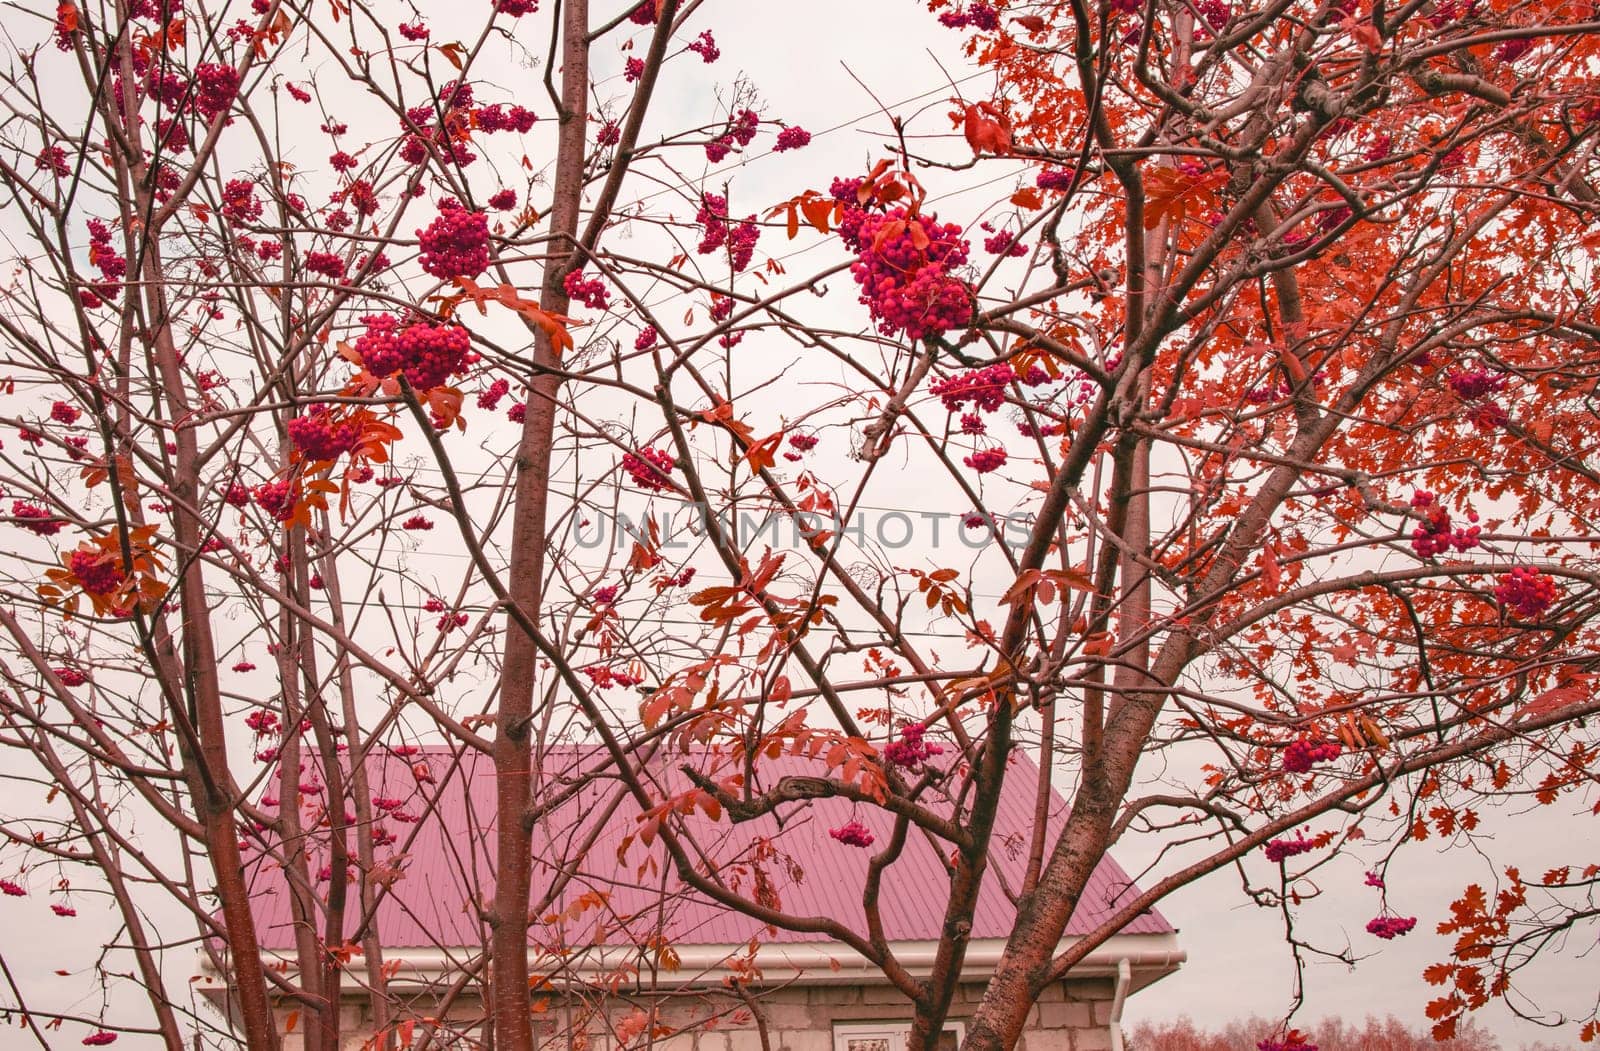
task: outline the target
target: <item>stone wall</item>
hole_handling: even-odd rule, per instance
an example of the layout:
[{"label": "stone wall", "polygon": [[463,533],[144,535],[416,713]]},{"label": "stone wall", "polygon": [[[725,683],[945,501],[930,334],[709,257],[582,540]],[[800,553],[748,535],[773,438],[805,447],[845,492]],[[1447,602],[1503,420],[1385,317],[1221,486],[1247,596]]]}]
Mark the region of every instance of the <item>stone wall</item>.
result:
[{"label": "stone wall", "polygon": [[[829,984],[804,986],[792,984],[770,989],[751,989],[751,998],[766,1027],[766,1044],[747,1000],[722,989],[703,991],[686,989],[640,994],[623,989],[604,999],[553,994],[537,997],[535,1021],[545,1051],[621,1051],[613,1028],[653,1008],[656,1024],[667,1030],[654,1041],[653,1051],[834,1051],[833,1025],[910,1021],[910,1002],[894,988],[882,985]],[[1047,988],[1033,1008],[1017,1051],[1110,1051],[1108,1026],[1113,988],[1110,979],[1074,979]],[[357,1051],[372,1038],[372,1025],[364,1004],[351,1002],[341,1010],[346,1037],[342,1051]],[[979,983],[960,986],[950,1008],[950,1021],[959,1022],[973,1014],[984,989]],[[450,1013],[464,1031],[482,1018],[482,1007],[475,997],[458,1002]],[[294,1030],[285,1034],[283,1051],[302,1051],[303,1013]],[[482,1046],[473,1039],[429,1046],[474,1051]],[[413,1018],[430,1015],[428,996],[413,1001]],[[279,1010],[280,1032],[286,1028],[288,1008]],[[628,1042],[635,1049],[645,1045],[642,1033]]]}]

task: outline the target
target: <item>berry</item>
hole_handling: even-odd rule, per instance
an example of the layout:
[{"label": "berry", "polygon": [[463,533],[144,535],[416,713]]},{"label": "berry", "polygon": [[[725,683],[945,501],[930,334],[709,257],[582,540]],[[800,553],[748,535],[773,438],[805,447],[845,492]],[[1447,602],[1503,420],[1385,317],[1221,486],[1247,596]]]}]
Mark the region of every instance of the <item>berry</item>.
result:
[{"label": "berry", "polygon": [[603,310],[608,307],[608,294],[601,278],[587,278],[581,269],[568,273],[562,285],[569,297],[592,309]]},{"label": "berry", "polygon": [[487,202],[491,208],[500,211],[507,211],[515,207],[517,203],[517,192],[510,189],[502,189],[490,197]]},{"label": "berry", "polygon": [[1560,593],[1553,579],[1540,571],[1526,567],[1516,567],[1510,572],[1501,576],[1495,590],[1495,596],[1500,605],[1525,620],[1536,620],[1559,599]]},{"label": "berry", "polygon": [[336,280],[343,280],[346,270],[345,263],[342,257],[333,253],[314,251],[307,251],[303,260],[305,268],[314,273],[323,275]]},{"label": "berry", "polygon": [[53,913],[60,917],[75,917],[77,914],[75,910],[70,907],[59,904],[52,904],[51,908]]},{"label": "berry", "polygon": [[223,499],[228,505],[241,508],[249,504],[251,497],[250,490],[241,483],[236,482],[230,484],[224,495]]},{"label": "berry", "polygon": [[1038,188],[1047,190],[1064,191],[1070,187],[1074,176],[1074,169],[1068,168],[1064,169],[1043,169],[1035,176],[1035,183]]},{"label": "berry", "polygon": [[883,335],[902,331],[912,339],[964,326],[971,317],[970,293],[965,283],[950,275],[951,270],[966,263],[969,247],[954,224],[940,224],[933,215],[911,216],[901,207],[880,215],[865,215],[853,237],[860,246],[857,262],[852,265],[852,274],[862,291],[860,299],[869,309]]},{"label": "berry", "polygon": [[433,527],[433,523],[423,515],[414,515],[403,522],[401,527],[409,531],[430,531]]},{"label": "berry", "polygon": [[286,426],[289,436],[304,458],[315,461],[333,460],[342,454],[351,452],[360,441],[361,427],[356,421],[336,419],[328,406],[318,405],[302,415],[289,420]]},{"label": "berry", "polygon": [[63,666],[52,668],[52,672],[56,675],[63,685],[72,688],[83,685],[89,681],[87,675],[75,668]]},{"label": "berry", "polygon": [[535,12],[537,5],[537,0],[495,0],[494,9],[499,13],[515,18]]},{"label": "berry", "polygon": [[1256,1051],[1318,1051],[1318,1045],[1306,1042],[1306,1038],[1297,1031],[1292,1029],[1281,1040],[1270,1038],[1258,1042]]},{"label": "berry", "polygon": [[711,30],[707,30],[702,32],[696,40],[688,45],[686,49],[700,55],[706,64],[714,63],[720,56],[720,51],[715,43]]},{"label": "berry", "polygon": [[669,477],[674,467],[674,460],[668,452],[648,448],[623,455],[622,466],[639,488],[657,492],[668,491],[675,487]]},{"label": "berry", "polygon": [[68,555],[68,567],[84,591],[91,595],[102,596],[114,593],[121,587],[125,579],[119,557],[106,552],[81,548]]},{"label": "berry", "polygon": [[870,846],[874,841],[874,834],[858,821],[851,821],[837,828],[830,829],[829,833],[832,838],[846,845],[865,848]]},{"label": "berry", "polygon": [[65,525],[64,521],[53,516],[44,506],[21,500],[14,500],[11,509],[15,525],[41,536],[52,536],[59,532]]},{"label": "berry", "polygon": [[942,753],[943,749],[939,745],[924,741],[926,726],[915,722],[903,729],[899,739],[886,745],[883,751],[883,759],[894,766],[911,769],[917,768],[928,759]]},{"label": "berry", "polygon": [[253,496],[257,505],[280,522],[287,521],[293,516],[296,497],[292,483],[287,480],[279,480],[258,485],[253,491]]},{"label": "berry", "polygon": [[27,892],[18,884],[9,880],[0,880],[0,892],[8,896],[19,897],[26,896]]},{"label": "berry", "polygon": [[1283,757],[1283,766],[1286,772],[1295,773],[1304,773],[1309,771],[1315,763],[1334,760],[1340,756],[1342,750],[1336,742],[1316,742],[1309,739],[1300,739],[1290,744],[1285,750]]},{"label": "berry", "polygon": [[811,134],[802,128],[795,126],[791,126],[783,129],[779,134],[773,152],[781,152],[802,148],[808,145],[811,139]]},{"label": "berry", "polygon": [[635,351],[645,351],[656,345],[658,334],[654,326],[646,326],[636,338],[634,345]]},{"label": "berry", "polygon": [[625,61],[624,76],[625,82],[633,83],[641,79],[645,70],[645,64],[643,60],[637,57],[630,57]]},{"label": "berry", "polygon": [[1314,842],[1298,833],[1294,839],[1279,838],[1269,841],[1263,849],[1269,862],[1277,863],[1294,856],[1309,852],[1315,848]]},{"label": "berry", "polygon": [[403,23],[398,26],[398,31],[404,39],[415,42],[425,40],[429,37],[429,29],[419,21],[415,23]]},{"label": "berry", "polygon": [[240,84],[238,70],[230,65],[215,63],[205,63],[195,67],[194,78],[197,86],[194,105],[208,121],[229,108],[237,94]]},{"label": "berry", "polygon": [[52,403],[51,414],[51,419],[65,425],[71,425],[77,421],[81,414],[79,410],[67,402],[57,400]]},{"label": "berry", "polygon": [[643,0],[630,12],[630,21],[635,24],[642,25],[649,25],[655,23],[658,18],[658,12],[656,0]]},{"label": "berry", "polygon": [[1417,921],[1415,917],[1406,918],[1382,916],[1371,919],[1366,926],[1367,931],[1381,939],[1390,940],[1409,933],[1415,926]]},{"label": "berry", "polygon": [[510,385],[508,380],[504,378],[498,378],[487,388],[478,395],[477,404],[479,408],[492,411],[496,408],[499,402],[507,393]]},{"label": "berry", "polygon": [[366,332],[356,340],[354,348],[368,371],[379,379],[401,372],[415,390],[424,391],[440,386],[451,376],[465,370],[470,349],[470,337],[466,329],[459,326],[417,322],[400,329],[398,320],[392,315],[367,315],[362,319],[368,326]]},{"label": "berry", "polygon": [[467,211],[458,201],[447,199],[440,204],[440,213],[427,227],[417,231],[423,251],[418,262],[428,274],[444,280],[459,276],[472,278],[481,275],[488,267],[489,258],[487,218],[484,213]]},{"label": "berry", "polygon": [[1001,447],[996,447],[978,451],[963,458],[963,462],[969,467],[981,474],[990,472],[997,469],[1005,464],[1007,460],[1007,454],[1005,449]]}]

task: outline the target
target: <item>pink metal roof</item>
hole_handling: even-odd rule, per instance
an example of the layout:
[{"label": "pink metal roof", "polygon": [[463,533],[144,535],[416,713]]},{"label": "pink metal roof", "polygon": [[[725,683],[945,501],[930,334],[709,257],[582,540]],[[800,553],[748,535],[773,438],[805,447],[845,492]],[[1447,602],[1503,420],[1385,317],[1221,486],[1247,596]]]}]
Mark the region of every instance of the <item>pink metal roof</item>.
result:
[{"label": "pink metal roof", "polygon": [[[659,934],[671,945],[735,945],[752,939],[789,943],[827,941],[826,934],[766,929],[761,923],[700,896],[679,881],[659,841],[649,848],[638,840],[640,808],[622,790],[600,751],[587,747],[562,747],[542,757],[543,799],[578,781],[585,771],[602,770],[565,803],[539,818],[535,829],[534,896],[537,900],[560,871],[577,871],[565,894],[532,925],[530,939],[544,946],[647,943]],[[479,946],[488,936],[475,903],[493,900],[494,772],[489,757],[431,746],[407,757],[386,753],[368,758],[372,796],[397,809],[377,823],[399,841],[376,851],[379,864],[396,857],[404,872],[376,912],[380,941],[391,948]],[[688,819],[706,860],[730,887],[747,896],[755,895],[759,872],[787,915],[835,917],[860,933],[866,930],[861,897],[869,858],[891,833],[891,817],[876,808],[829,797],[783,807],[777,820],[770,816],[740,824],[713,821],[698,811]],[[999,805],[990,864],[973,919],[972,938],[1004,938],[1015,914],[1005,889],[1019,886],[1031,827],[1036,767],[1017,754]],[[913,829],[904,853],[887,871],[880,898],[885,932],[890,941],[937,939],[948,891],[948,878],[932,843]],[[293,932],[285,877],[278,865],[256,852],[249,866],[253,903],[263,944],[277,949],[293,946]],[[1107,857],[1093,874],[1067,933],[1084,933],[1101,923],[1115,902],[1137,893],[1121,867]],[[686,762],[707,770],[708,754],[660,753],[648,768],[661,799],[689,787],[678,767]],[[827,774],[822,762],[786,755],[760,764],[758,787],[770,788],[783,776]],[[850,847],[829,837],[829,829],[855,819],[878,837],[873,850]],[[1153,910],[1129,923],[1124,934],[1166,934],[1174,930]],[[308,762],[302,784],[305,810],[321,807],[320,778]],[[1057,796],[1051,801],[1051,828],[1059,828],[1066,804]],[[326,855],[313,848],[310,870],[314,878]],[[351,894],[351,930],[360,905]]]}]

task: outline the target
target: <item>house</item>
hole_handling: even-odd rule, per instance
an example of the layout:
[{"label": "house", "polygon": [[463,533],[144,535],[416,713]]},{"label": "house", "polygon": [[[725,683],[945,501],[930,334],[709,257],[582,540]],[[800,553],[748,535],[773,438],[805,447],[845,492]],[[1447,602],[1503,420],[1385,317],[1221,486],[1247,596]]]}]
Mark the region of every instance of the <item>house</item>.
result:
[{"label": "house", "polygon": [[[529,934],[537,980],[530,1006],[551,1048],[606,1051],[648,1043],[665,1051],[903,1051],[911,1011],[908,1000],[863,958],[826,935],[773,929],[700,896],[680,882],[647,832],[639,810],[597,749],[562,747],[541,756],[539,798],[562,800],[536,817],[534,898],[565,872],[571,881],[534,919]],[[458,980],[475,968],[488,936],[481,906],[492,898],[493,769],[487,756],[432,747],[396,749],[367,759],[382,884],[372,918],[403,1018],[447,1017],[454,1029],[429,1047],[478,1048],[482,1008],[473,984]],[[862,892],[870,851],[840,843],[829,830],[857,820],[883,842],[892,828],[885,812],[833,796],[739,824],[696,810],[689,820],[706,865],[738,892],[772,902],[791,915],[832,917],[863,931]],[[1173,928],[1153,909],[1136,918],[1039,999],[1020,1051],[1097,1051],[1122,1047],[1118,1025],[1125,998],[1177,969],[1184,959]],[[945,1041],[957,1043],[1003,950],[1014,914],[1011,897],[1022,876],[1035,799],[1036,766],[1018,753],[1000,802],[989,867],[975,911],[961,987],[952,1004]],[[888,869],[880,904],[885,936],[912,974],[928,973],[948,888],[943,860],[928,837],[913,831],[902,856]],[[260,936],[293,979],[296,922],[282,865],[258,847],[251,864],[252,900]],[[1116,903],[1138,893],[1121,868],[1108,858],[1093,875],[1065,941],[1093,929]],[[359,1048],[374,1029],[357,959],[344,986],[342,1016],[348,1047]],[[644,767],[660,799],[679,796],[692,786],[679,769],[686,756],[660,751]],[[784,756],[756,767],[756,787],[828,771],[804,756]],[[315,828],[325,805],[323,781],[308,761],[298,786],[307,828]],[[306,867],[319,902],[327,900],[325,856],[313,845]],[[228,1010],[224,980],[209,964],[205,984],[218,1008]],[[699,769],[720,778],[730,774],[700,749],[689,756]],[[360,904],[352,888],[348,930],[356,935]],[[1065,803],[1051,799],[1052,823],[1058,825]],[[293,1051],[300,1041],[291,1030],[284,1046]],[[286,1029],[292,1004],[279,1011]]]}]

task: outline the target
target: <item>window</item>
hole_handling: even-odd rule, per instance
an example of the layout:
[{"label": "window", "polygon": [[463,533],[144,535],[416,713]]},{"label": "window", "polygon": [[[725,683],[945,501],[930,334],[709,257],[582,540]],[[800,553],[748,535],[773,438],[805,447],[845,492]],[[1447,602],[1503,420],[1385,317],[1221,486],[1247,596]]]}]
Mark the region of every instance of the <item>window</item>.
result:
[{"label": "window", "polygon": [[[834,1051],[906,1051],[910,1019],[868,1023],[835,1024],[833,1028]],[[940,1035],[936,1051],[956,1051],[965,1035],[964,1026],[961,1022],[948,1022]]]}]

